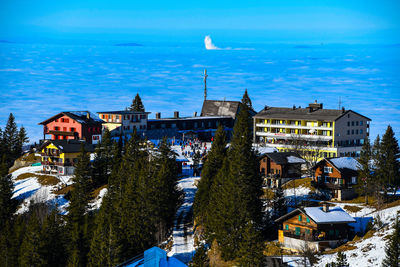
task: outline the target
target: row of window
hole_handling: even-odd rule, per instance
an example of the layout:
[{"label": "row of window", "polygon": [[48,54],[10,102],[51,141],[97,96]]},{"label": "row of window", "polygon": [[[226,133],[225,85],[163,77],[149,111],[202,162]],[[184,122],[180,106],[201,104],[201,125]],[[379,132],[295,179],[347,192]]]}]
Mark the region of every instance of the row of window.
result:
[{"label": "row of window", "polygon": [[358,134],[356,135],[361,134],[363,134],[363,129],[358,130],[358,129],[353,129],[350,131],[351,130],[347,130],[347,135],[350,135],[351,132],[351,135]]},{"label": "row of window", "polygon": [[[54,129],[55,131],[59,131],[62,129],[58,126],[55,126]],[[72,127],[70,127],[70,132],[76,132],[76,128]],[[63,127],[63,131],[66,132],[67,131],[67,127]]]},{"label": "row of window", "polygon": [[[131,130],[131,128],[129,124],[128,126],[123,126],[123,130],[129,130],[127,131]],[[146,129],[146,125],[139,125],[139,129]],[[136,125],[133,125],[132,130],[135,129],[137,129]]]},{"label": "row of window", "polygon": [[[61,118],[60,121],[64,123],[69,123],[69,118]],[[59,122],[59,119],[55,119],[55,122]],[[75,123],[74,119],[73,121],[72,119],[72,123]]]},{"label": "row of window", "polygon": [[350,121],[352,122],[348,121],[347,124],[347,126],[350,126],[351,123],[351,126],[363,126],[363,123],[365,122],[361,121]]},{"label": "row of window", "polygon": [[344,140],[338,141],[338,146],[344,147],[361,146],[364,144],[364,139],[356,139],[352,140]]}]

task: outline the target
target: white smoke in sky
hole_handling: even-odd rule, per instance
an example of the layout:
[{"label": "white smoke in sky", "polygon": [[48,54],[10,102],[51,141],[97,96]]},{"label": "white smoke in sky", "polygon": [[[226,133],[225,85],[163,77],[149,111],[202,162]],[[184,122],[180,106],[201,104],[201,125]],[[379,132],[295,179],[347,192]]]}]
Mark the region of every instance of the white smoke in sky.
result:
[{"label": "white smoke in sky", "polygon": [[208,50],[217,50],[221,48],[216,47],[212,42],[212,40],[210,36],[208,35],[206,35],[204,40],[205,48]]},{"label": "white smoke in sky", "polygon": [[213,44],[211,37],[208,35],[206,35],[204,40],[205,48],[208,50],[254,50],[254,48],[235,48],[227,47],[223,48],[217,47],[217,46]]}]

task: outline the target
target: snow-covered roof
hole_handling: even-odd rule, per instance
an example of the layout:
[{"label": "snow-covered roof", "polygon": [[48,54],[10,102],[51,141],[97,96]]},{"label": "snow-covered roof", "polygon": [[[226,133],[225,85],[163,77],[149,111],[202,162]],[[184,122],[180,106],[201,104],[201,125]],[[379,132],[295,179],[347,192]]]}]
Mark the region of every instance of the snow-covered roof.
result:
[{"label": "snow-covered roof", "polygon": [[255,151],[256,151],[261,155],[265,155],[263,154],[269,153],[278,152],[278,149],[274,147],[262,146],[264,147],[258,146],[254,146]]},{"label": "snow-covered roof", "polygon": [[323,207],[305,207],[304,210],[307,216],[308,216],[315,222],[319,224],[336,223],[352,223],[356,222],[356,220],[340,207],[331,207],[327,212],[323,211]]},{"label": "snow-covered roof", "polygon": [[360,165],[358,161],[355,159],[351,157],[340,157],[336,158],[330,158],[329,161],[333,164],[339,169],[349,169],[357,171],[358,170]]},{"label": "snow-covered roof", "polygon": [[301,158],[294,156],[288,156],[287,159],[288,163],[305,163],[305,160]]}]

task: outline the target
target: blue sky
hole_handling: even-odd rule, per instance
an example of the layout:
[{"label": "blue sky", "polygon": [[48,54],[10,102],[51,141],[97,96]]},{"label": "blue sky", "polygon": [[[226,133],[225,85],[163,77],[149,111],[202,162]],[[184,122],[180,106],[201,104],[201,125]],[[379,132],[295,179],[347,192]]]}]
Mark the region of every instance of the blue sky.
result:
[{"label": "blue sky", "polygon": [[245,36],[249,41],[258,40],[272,42],[333,42],[362,43],[399,43],[400,33],[400,1],[396,0],[370,1],[372,0],[354,1],[331,0],[315,1],[285,0],[235,1],[220,0],[216,1],[151,1],[67,0],[45,0],[41,1],[29,0],[0,0],[0,38],[5,39],[38,38],[69,39],[124,40],[133,34],[141,39],[150,40],[155,36],[176,37],[180,36],[195,37],[209,34],[241,40]]}]

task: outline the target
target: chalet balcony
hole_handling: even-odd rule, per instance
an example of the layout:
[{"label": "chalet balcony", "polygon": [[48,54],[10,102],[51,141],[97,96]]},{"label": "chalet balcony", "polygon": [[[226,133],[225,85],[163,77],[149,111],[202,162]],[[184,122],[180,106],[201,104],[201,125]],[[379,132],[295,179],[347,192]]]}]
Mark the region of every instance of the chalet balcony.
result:
[{"label": "chalet balcony", "polygon": [[78,134],[78,132],[61,131],[59,130],[50,130],[45,133],[48,134],[60,136],[74,136]]},{"label": "chalet balcony", "polygon": [[59,152],[53,152],[55,153],[51,152],[41,152],[41,154],[40,152],[41,156],[54,157],[59,157],[60,153],[59,155]]},{"label": "chalet balcony", "polygon": [[316,234],[307,234],[303,233],[297,234],[293,232],[288,231],[284,231],[283,234],[286,238],[287,237],[304,240],[307,241],[334,241],[342,239],[346,239],[343,237],[343,238],[340,236],[325,236],[320,232],[314,233]]},{"label": "chalet balcony", "polygon": [[312,130],[310,129],[319,130],[328,130],[332,131],[333,129],[332,127],[322,126],[316,126],[306,125],[306,126],[291,124],[276,124],[266,123],[268,124],[262,123],[256,123],[256,127],[266,127],[279,128],[298,129],[303,129]]},{"label": "chalet balcony", "polygon": [[63,166],[65,167],[70,166],[74,166],[76,165],[72,162],[64,162],[66,163],[60,162],[55,162],[45,161],[40,162],[43,164],[41,165],[56,166]]},{"label": "chalet balcony", "polygon": [[320,135],[302,134],[297,134],[277,133],[269,132],[257,131],[255,135],[260,136],[268,137],[292,140],[298,139],[302,140],[319,141],[330,141],[334,138],[331,136]]},{"label": "chalet balcony", "polygon": [[344,184],[339,184],[327,182],[323,182],[311,181],[311,185],[315,187],[324,189],[339,190],[343,189],[350,188],[348,185]]}]

